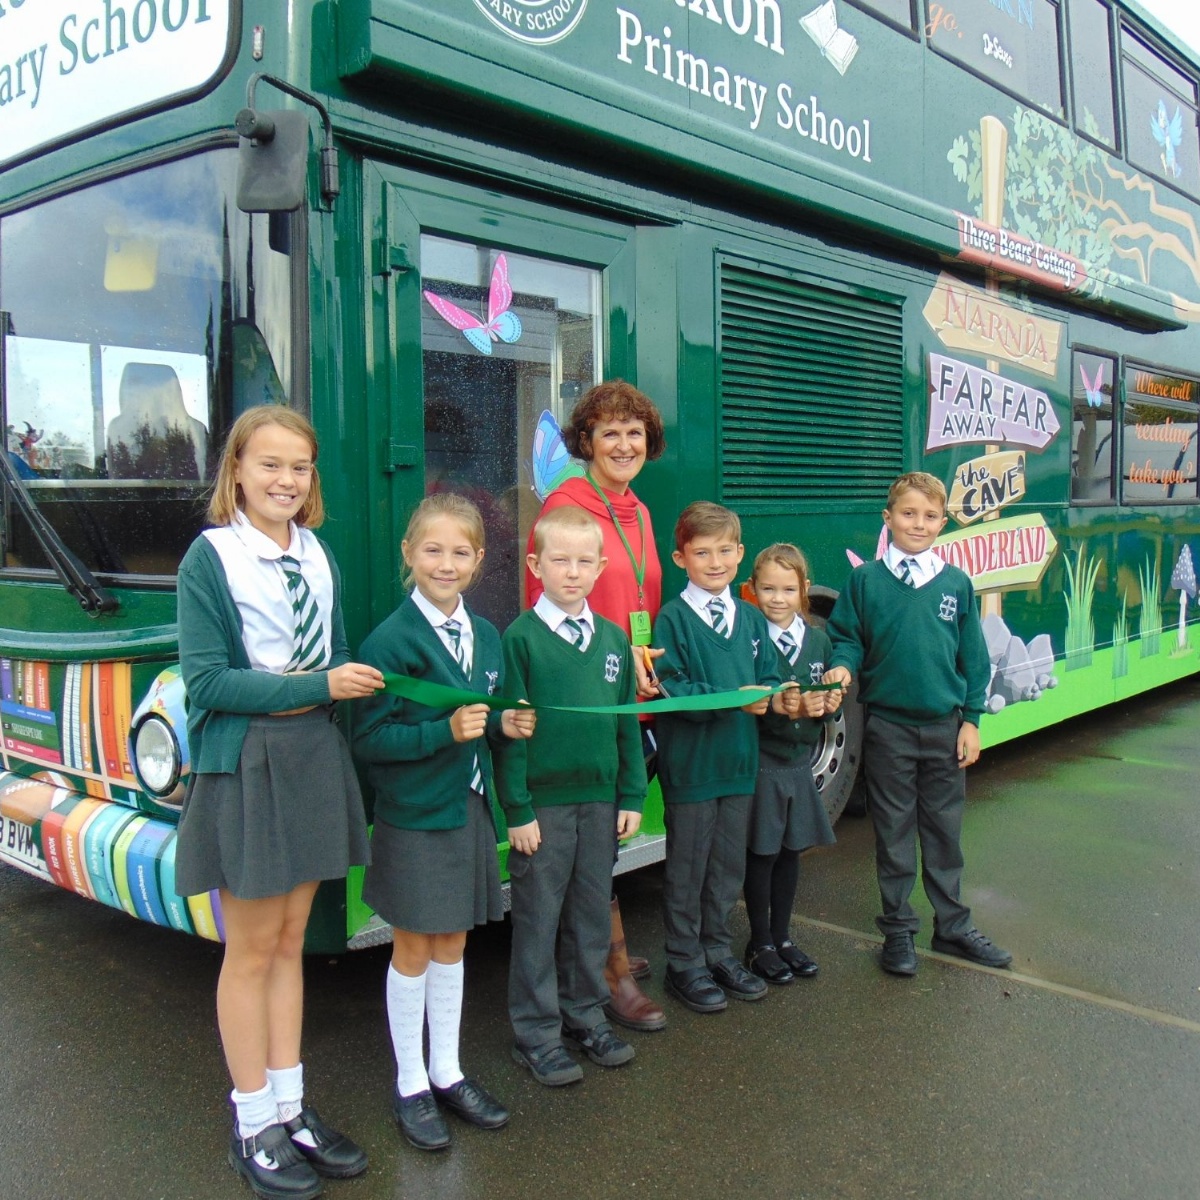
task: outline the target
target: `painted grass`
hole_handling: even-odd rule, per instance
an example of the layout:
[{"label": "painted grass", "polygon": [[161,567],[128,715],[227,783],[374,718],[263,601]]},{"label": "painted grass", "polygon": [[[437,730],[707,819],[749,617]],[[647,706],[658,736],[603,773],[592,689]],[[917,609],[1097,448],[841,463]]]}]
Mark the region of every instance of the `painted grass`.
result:
[{"label": "painted grass", "polygon": [[1068,672],[1086,667],[1092,663],[1095,644],[1095,631],[1092,613],[1096,581],[1100,566],[1099,559],[1084,559],[1084,546],[1079,546],[1073,563],[1068,556],[1065,561],[1066,581],[1070,590],[1063,595],[1067,610],[1065,638],[1065,665]]},{"label": "painted grass", "polygon": [[1141,590],[1142,602],[1138,623],[1138,631],[1140,642],[1140,653],[1143,658],[1156,656],[1159,652],[1162,628],[1162,614],[1159,596],[1160,588],[1160,574],[1157,564],[1147,559],[1144,569],[1139,566],[1139,582]]},{"label": "painted grass", "polygon": [[1122,602],[1120,610],[1114,623],[1112,651],[1112,673],[1114,679],[1123,677],[1128,674],[1128,627],[1126,598],[1122,595]]}]

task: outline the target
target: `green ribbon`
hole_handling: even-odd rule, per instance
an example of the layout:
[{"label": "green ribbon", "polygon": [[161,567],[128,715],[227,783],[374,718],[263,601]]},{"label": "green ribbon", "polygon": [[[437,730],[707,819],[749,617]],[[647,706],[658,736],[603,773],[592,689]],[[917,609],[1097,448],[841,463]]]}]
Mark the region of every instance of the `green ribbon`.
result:
[{"label": "green ribbon", "polygon": [[[786,689],[782,686],[759,690],[756,694],[741,690],[683,697],[676,697],[642,703],[598,706],[574,706],[528,705],[518,699],[484,694],[396,674],[384,674],[384,691],[433,708],[456,708],[461,706],[483,704],[493,710],[505,710],[523,707],[543,708],[556,711],[605,715],[648,715],[688,711],[703,711],[741,708],[764,697],[772,696]],[[842,688],[840,683],[804,685],[800,691],[828,691]]]}]

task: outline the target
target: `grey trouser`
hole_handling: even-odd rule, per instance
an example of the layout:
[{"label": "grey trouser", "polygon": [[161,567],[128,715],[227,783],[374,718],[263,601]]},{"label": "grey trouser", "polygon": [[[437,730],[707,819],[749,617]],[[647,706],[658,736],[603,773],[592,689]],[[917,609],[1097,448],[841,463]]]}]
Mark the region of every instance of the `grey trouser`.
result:
[{"label": "grey trouser", "polygon": [[668,966],[677,972],[712,965],[731,955],[730,919],[744,880],[751,795],[739,795],[692,803],[666,803],[663,810],[666,828],[666,858],[663,882],[664,920]]},{"label": "grey trouser", "polygon": [[531,1049],[560,1040],[563,1023],[575,1029],[590,1029],[606,1020],[601,1007],[610,995],[604,975],[610,940],[611,917],[612,849],[616,812],[613,803],[589,803],[534,808],[542,840],[533,856],[509,852],[512,946],[509,974],[509,1012],[517,1043]]},{"label": "grey trouser", "polygon": [[957,715],[919,726],[899,725],[869,713],[864,730],[864,763],[869,807],[875,828],[877,873],[882,909],[876,923],[883,933],[918,931],[919,920],[909,901],[916,881],[918,837],[920,842],[922,879],[926,895],[934,909],[936,933],[952,937],[972,929],[971,911],[960,900],[963,859],[960,841],[965,798],[965,771],[958,766],[957,739],[961,722]]}]

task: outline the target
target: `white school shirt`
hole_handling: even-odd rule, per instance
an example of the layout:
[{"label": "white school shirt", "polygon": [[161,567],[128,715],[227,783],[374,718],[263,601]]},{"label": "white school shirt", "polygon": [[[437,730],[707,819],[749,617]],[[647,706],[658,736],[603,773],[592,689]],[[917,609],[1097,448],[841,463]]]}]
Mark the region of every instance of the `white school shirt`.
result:
[{"label": "white school shirt", "polygon": [[544,591],[532,607],[535,614],[553,631],[566,641],[573,644],[573,634],[564,622],[571,620],[580,626],[583,632],[582,644],[578,648],[582,651],[587,649],[594,634],[594,617],[585,599],[580,614],[573,616],[564,611],[547,597]]},{"label": "white school shirt", "polygon": [[227,585],[242,620],[242,641],[252,668],[282,675],[293,658],[295,647],[295,619],[290,591],[279,559],[286,553],[296,560],[317,604],[323,631],[324,665],[330,661],[334,590],[332,570],[320,542],[311,531],[290,522],[291,540],[286,550],[253,526],[240,509],[230,524],[202,532],[216,550],[223,566]]},{"label": "white school shirt", "polygon": [[887,566],[897,578],[901,578],[901,564],[905,558],[912,560],[911,572],[914,586],[919,588],[930,582],[941,572],[945,565],[944,561],[930,549],[915,555],[906,554],[893,544],[889,544],[885,557]]},{"label": "white school shirt", "polygon": [[736,618],[737,608],[728,586],[719,596],[715,596],[690,581],[680,596],[701,618],[711,628],[713,624],[712,615],[707,606],[714,599],[720,599],[724,605],[728,635],[732,636]]},{"label": "white school shirt", "polygon": [[470,678],[473,661],[473,627],[461,595],[453,613],[447,616],[423,596],[419,589],[414,586],[411,595],[415,604],[431,625],[454,659],[458,657],[449,634],[444,627],[447,620],[459,621],[460,629],[459,637],[463,656],[463,671]]}]

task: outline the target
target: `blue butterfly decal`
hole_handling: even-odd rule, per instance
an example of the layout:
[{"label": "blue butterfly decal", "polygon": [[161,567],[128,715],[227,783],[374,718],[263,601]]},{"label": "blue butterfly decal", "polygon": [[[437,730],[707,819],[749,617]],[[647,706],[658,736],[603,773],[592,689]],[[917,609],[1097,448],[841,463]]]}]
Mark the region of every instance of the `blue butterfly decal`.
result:
[{"label": "blue butterfly decal", "polygon": [[1103,406],[1104,400],[1103,392],[1104,384],[1104,363],[1102,362],[1098,365],[1094,380],[1090,381],[1081,362],[1079,368],[1086,395],[1088,407],[1099,408]]},{"label": "blue butterfly decal", "polygon": [[1162,151],[1160,157],[1165,173],[1173,178],[1179,178],[1182,173],[1182,168],[1176,157],[1175,149],[1182,143],[1182,115],[1178,104],[1173,118],[1168,122],[1167,111],[1164,101],[1160,100],[1155,113],[1150,120],[1152,134]]},{"label": "blue butterfly decal", "polygon": [[584,469],[581,463],[571,458],[565,446],[560,428],[550,410],[543,410],[536,425],[533,442],[532,467],[533,490],[542,501],[567,479],[584,475]]}]

